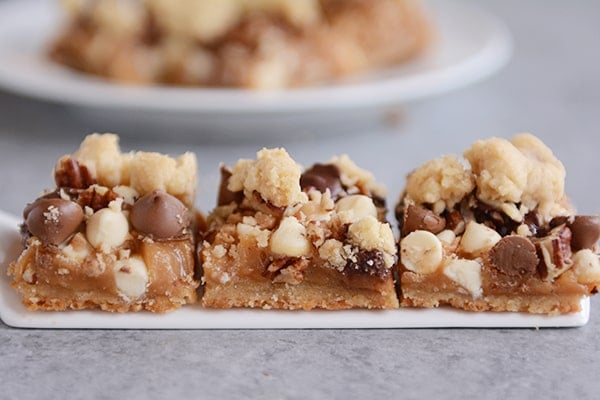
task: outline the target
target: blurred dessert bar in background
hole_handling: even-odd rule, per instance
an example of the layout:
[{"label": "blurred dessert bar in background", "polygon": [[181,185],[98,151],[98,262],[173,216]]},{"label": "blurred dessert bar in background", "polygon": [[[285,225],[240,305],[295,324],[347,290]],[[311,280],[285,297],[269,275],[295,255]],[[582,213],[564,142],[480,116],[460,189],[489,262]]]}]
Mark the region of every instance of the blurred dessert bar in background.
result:
[{"label": "blurred dessert bar in background", "polygon": [[63,0],[69,21],[50,49],[51,59],[80,71],[127,83],[274,89],[318,84],[346,75],[395,65],[414,57],[425,49],[430,40],[430,25],[418,0]]}]

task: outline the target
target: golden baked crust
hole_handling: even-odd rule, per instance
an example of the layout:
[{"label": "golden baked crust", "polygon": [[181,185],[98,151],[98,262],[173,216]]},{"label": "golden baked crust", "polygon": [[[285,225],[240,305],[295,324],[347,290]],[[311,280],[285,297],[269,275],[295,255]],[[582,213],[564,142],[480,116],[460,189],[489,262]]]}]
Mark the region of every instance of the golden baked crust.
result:
[{"label": "golden baked crust", "polygon": [[[204,293],[201,301],[203,306],[220,308],[247,307],[295,309],[397,308],[398,304],[394,286],[393,267],[396,261],[396,247],[391,228],[382,218],[385,213],[383,200],[367,189],[373,177],[359,168],[346,157],[340,168],[335,159],[326,164],[318,164],[303,172],[283,149],[264,149],[258,153],[256,160],[240,160],[230,171],[224,167],[219,206],[209,215],[207,232],[199,251],[203,271]],[[359,176],[350,187],[342,182],[350,182],[348,176]]]},{"label": "golden baked crust", "polygon": [[51,48],[51,57],[58,62],[84,72],[106,77],[117,81],[142,84],[156,83],[182,85],[223,86],[269,89],[316,84],[340,76],[397,64],[420,53],[429,41],[429,27],[417,0],[405,0],[194,0],[71,0],[66,3],[70,16],[70,23]]},{"label": "golden baked crust", "polygon": [[600,284],[600,262],[597,243],[600,233],[600,216],[576,216],[564,193],[565,168],[538,138],[529,134],[520,134],[509,140],[493,138],[476,142],[464,153],[465,161],[453,155],[426,162],[408,176],[406,188],[395,210],[401,229],[399,270],[402,306],[435,307],[444,304],[473,311],[515,311],[552,314],[579,311],[581,297],[596,293]]},{"label": "golden baked crust", "polygon": [[56,189],[43,195],[25,208],[23,230],[25,249],[18,259],[9,266],[8,272],[13,278],[12,285],[22,296],[23,305],[32,310],[57,310],[91,308],[121,312],[145,309],[156,312],[165,312],[196,301],[199,282],[194,279],[195,269],[196,226],[192,209],[194,200],[196,165],[194,156],[188,153],[176,160],[156,153],[121,153],[118,146],[118,136],[110,134],[98,135],[87,136],[77,153],[60,158],[55,170]]}]

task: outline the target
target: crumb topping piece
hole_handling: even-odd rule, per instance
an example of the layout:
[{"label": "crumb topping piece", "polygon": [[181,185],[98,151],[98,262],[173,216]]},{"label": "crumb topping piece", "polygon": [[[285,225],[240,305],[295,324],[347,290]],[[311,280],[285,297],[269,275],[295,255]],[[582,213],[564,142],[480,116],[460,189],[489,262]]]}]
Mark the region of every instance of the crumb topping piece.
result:
[{"label": "crumb topping piece", "polygon": [[[114,134],[95,134],[87,135],[72,157],[75,161],[84,166],[91,176],[102,186],[113,187],[121,185],[129,186],[141,196],[145,195],[157,189],[165,191],[181,200],[186,206],[190,207],[194,205],[197,167],[195,155],[188,151],[176,159],[159,153],[149,152],[137,152],[121,153],[118,136]],[[64,156],[57,165],[55,173],[64,168],[65,159],[70,156]]]},{"label": "crumb topping piece", "polygon": [[341,156],[332,158],[329,163],[336,166],[340,173],[340,179],[343,185],[346,187],[349,194],[362,193],[371,193],[374,195],[381,197],[385,197],[386,193],[386,189],[383,185],[377,184],[372,173],[359,167],[351,160],[349,156],[345,154]]},{"label": "crumb topping piece", "polygon": [[322,11],[318,0],[192,0],[147,0],[139,1],[105,0],[92,2],[88,0],[62,0],[64,7],[73,17],[84,15],[105,31],[115,33],[135,33],[141,31],[144,26],[144,19],[148,11],[153,15],[159,28],[170,36],[207,42],[219,39],[240,21],[245,14],[263,11],[277,13],[295,26],[305,26],[318,21],[321,17]]},{"label": "crumb topping piece", "polygon": [[564,189],[565,169],[561,162],[557,160],[550,149],[544,145],[542,141],[530,134],[525,133],[514,136],[511,140],[492,138],[475,142],[464,154],[465,161],[454,155],[448,155],[429,161],[411,173],[407,178],[405,203],[427,204],[438,214],[451,209],[475,190],[477,200],[500,210],[516,222],[520,222],[529,211],[535,210],[543,222],[549,222],[553,217],[566,214],[564,199]]},{"label": "crumb topping piece", "polygon": [[283,148],[276,149],[263,149],[257,153],[257,160],[239,160],[232,169],[232,174],[229,180],[228,189],[233,192],[243,191],[247,198],[252,198],[255,192],[259,194],[263,200],[277,207],[286,207],[307,201],[307,196],[302,191],[300,186],[301,166],[294,161]]},{"label": "crumb topping piece", "polygon": [[555,158],[551,150],[547,147],[537,138],[530,134],[519,134],[509,141],[502,139],[494,138],[474,143],[470,149],[465,152],[465,157],[469,162],[476,177],[479,198],[483,201],[493,204],[512,203],[519,203],[531,210],[539,207],[543,214],[551,213],[556,203],[564,197],[564,180],[566,175],[564,167],[560,161]]},{"label": "crumb topping piece", "polygon": [[435,204],[439,202],[443,203],[444,207],[451,208],[474,189],[475,185],[474,179],[471,172],[464,163],[456,155],[448,155],[441,158],[429,161],[411,173],[407,178],[406,194],[417,203],[422,203]]}]

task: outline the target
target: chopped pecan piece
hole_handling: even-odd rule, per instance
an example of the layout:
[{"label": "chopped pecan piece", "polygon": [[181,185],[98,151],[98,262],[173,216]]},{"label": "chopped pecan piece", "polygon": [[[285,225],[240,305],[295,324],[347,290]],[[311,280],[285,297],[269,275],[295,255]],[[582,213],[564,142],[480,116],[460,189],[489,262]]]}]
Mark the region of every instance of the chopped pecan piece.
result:
[{"label": "chopped pecan piece", "polygon": [[95,211],[107,207],[110,202],[118,198],[118,195],[114,192],[112,190],[108,189],[102,193],[95,188],[80,192],[77,201],[82,208],[86,207],[86,206],[91,208]]},{"label": "chopped pecan piece", "polygon": [[534,239],[534,241],[540,262],[538,269],[542,278],[548,281],[552,281],[572,266],[571,256],[572,256],[570,241],[571,243],[571,231],[566,225],[562,225],[555,228],[544,238]]},{"label": "chopped pecan piece", "polygon": [[87,167],[78,163],[77,161],[70,157],[67,156],[60,159],[55,169],[54,175],[56,184],[60,188],[64,188],[85,189],[98,182],[93,178]]},{"label": "chopped pecan piece", "polygon": [[297,258],[283,258],[274,260],[263,273],[266,278],[270,279],[275,283],[281,283],[298,284],[302,282],[304,278],[304,271],[308,268],[310,264],[308,259],[295,257]]}]

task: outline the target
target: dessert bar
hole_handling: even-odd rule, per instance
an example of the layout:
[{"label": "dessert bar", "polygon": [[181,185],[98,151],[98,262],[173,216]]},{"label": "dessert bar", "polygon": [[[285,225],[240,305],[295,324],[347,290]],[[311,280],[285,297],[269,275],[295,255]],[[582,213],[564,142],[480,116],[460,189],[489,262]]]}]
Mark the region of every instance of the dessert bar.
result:
[{"label": "dessert bar", "polygon": [[240,160],[231,169],[221,166],[222,179],[217,206],[208,218],[208,228],[200,248],[200,258],[203,270],[204,294],[201,301],[203,306],[216,308],[249,307],[293,309],[397,308],[398,302],[394,285],[393,268],[396,263],[397,248],[391,227],[385,220],[385,190],[375,183],[372,175],[356,166],[346,155],[322,164],[316,164],[305,171],[282,149],[262,149],[254,160]]},{"label": "dessert bar", "polygon": [[565,169],[549,148],[533,135],[521,133],[510,140],[495,138],[475,142],[464,154],[464,158],[449,155],[427,162],[408,175],[405,189],[396,208],[396,213],[401,233],[399,273],[401,286],[401,306],[434,307],[445,304],[472,311],[515,311],[552,314],[579,311],[581,297],[596,293],[600,284],[600,266],[597,242],[600,235],[600,216],[577,215],[564,192]]},{"label": "dessert bar", "polygon": [[115,81],[142,84],[220,86],[271,89],[314,84],[352,73],[397,64],[420,53],[429,42],[429,28],[419,3],[414,0],[83,0],[63,1],[68,14],[68,23],[49,51],[52,59],[77,70],[109,78]]},{"label": "dessert bar", "polygon": [[18,260],[10,265],[8,273],[13,277],[12,285],[22,296],[23,303],[29,310],[54,310],[96,308],[120,312],[144,309],[159,312],[171,310],[196,300],[199,282],[194,279],[196,232],[194,205],[196,181],[196,158],[189,152],[176,159],[157,153],[139,152],[121,153],[116,134],[94,134],[85,138],[77,152],[63,157],[57,163],[54,172],[56,187],[26,206],[23,215],[24,221],[21,227],[25,248]]}]

